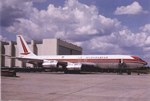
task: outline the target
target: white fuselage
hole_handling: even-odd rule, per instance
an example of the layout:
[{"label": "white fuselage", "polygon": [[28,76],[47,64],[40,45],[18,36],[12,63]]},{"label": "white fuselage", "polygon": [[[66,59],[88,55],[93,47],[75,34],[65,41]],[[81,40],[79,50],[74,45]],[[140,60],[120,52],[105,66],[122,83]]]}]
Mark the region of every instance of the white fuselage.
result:
[{"label": "white fuselage", "polygon": [[[62,62],[80,63],[85,64],[93,64],[98,67],[101,68],[118,68],[118,64],[122,62],[124,62],[126,64],[127,68],[138,68],[143,66],[147,64],[146,62],[141,59],[137,57],[135,58],[134,56],[126,55],[51,55],[49,56],[31,56],[30,58],[34,59],[45,60],[56,60]],[[28,58],[30,57],[25,57]]]}]

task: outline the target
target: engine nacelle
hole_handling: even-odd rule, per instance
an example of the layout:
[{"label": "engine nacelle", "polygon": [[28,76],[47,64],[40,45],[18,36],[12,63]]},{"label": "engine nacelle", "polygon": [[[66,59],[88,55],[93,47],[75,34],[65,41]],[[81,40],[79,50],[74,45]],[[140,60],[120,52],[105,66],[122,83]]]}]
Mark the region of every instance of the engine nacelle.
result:
[{"label": "engine nacelle", "polygon": [[66,65],[67,70],[77,70],[77,71],[81,70],[82,64],[80,63],[69,63],[68,61],[67,67]]},{"label": "engine nacelle", "polygon": [[58,61],[54,60],[44,60],[42,64],[43,67],[52,68],[56,68],[58,63]]}]

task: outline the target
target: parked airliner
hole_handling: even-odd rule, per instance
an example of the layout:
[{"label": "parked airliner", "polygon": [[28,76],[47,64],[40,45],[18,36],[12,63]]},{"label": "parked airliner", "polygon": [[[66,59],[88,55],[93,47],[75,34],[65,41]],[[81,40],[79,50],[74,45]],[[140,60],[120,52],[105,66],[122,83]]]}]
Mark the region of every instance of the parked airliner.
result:
[{"label": "parked airliner", "polygon": [[41,64],[42,67],[51,68],[56,68],[60,67],[60,66],[64,68],[64,71],[81,71],[82,69],[82,67],[89,67],[89,66],[93,68],[95,67],[102,68],[111,68],[113,69],[120,68],[121,64],[122,66],[122,63],[125,68],[133,69],[142,67],[145,65],[147,65],[147,62],[146,62],[137,56],[127,55],[56,55],[42,56],[36,55],[31,51],[22,35],[17,35],[17,44],[19,55],[20,56],[16,57],[18,59],[22,61],[25,61],[32,64]]}]

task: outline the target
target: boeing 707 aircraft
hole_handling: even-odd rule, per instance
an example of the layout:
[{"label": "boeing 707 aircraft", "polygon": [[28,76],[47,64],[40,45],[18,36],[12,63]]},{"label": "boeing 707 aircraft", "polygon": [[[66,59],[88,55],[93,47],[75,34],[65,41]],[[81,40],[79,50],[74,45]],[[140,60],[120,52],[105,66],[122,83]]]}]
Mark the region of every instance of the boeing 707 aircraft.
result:
[{"label": "boeing 707 aircraft", "polygon": [[118,68],[123,64],[125,68],[132,69],[143,67],[145,65],[147,65],[147,62],[146,62],[137,56],[127,55],[58,55],[40,56],[36,55],[31,51],[23,37],[24,36],[18,35],[17,36],[17,44],[19,55],[20,56],[16,57],[18,59],[22,61],[25,61],[32,64],[41,64],[43,68],[44,67],[49,68],[54,68],[63,67],[65,72],[70,71],[81,71],[84,66],[84,68],[89,67],[93,68],[95,67],[104,69],[109,68],[115,69]]}]

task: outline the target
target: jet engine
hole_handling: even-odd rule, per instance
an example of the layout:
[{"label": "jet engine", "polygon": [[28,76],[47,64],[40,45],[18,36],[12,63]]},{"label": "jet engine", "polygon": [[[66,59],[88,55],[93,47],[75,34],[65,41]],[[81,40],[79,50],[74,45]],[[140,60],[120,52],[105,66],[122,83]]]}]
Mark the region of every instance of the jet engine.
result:
[{"label": "jet engine", "polygon": [[66,65],[67,70],[73,70],[80,71],[82,66],[82,64],[80,63],[72,63],[68,62],[67,67]]},{"label": "jet engine", "polygon": [[58,61],[54,60],[44,60],[42,64],[43,67],[50,68],[56,68],[58,63]]}]

